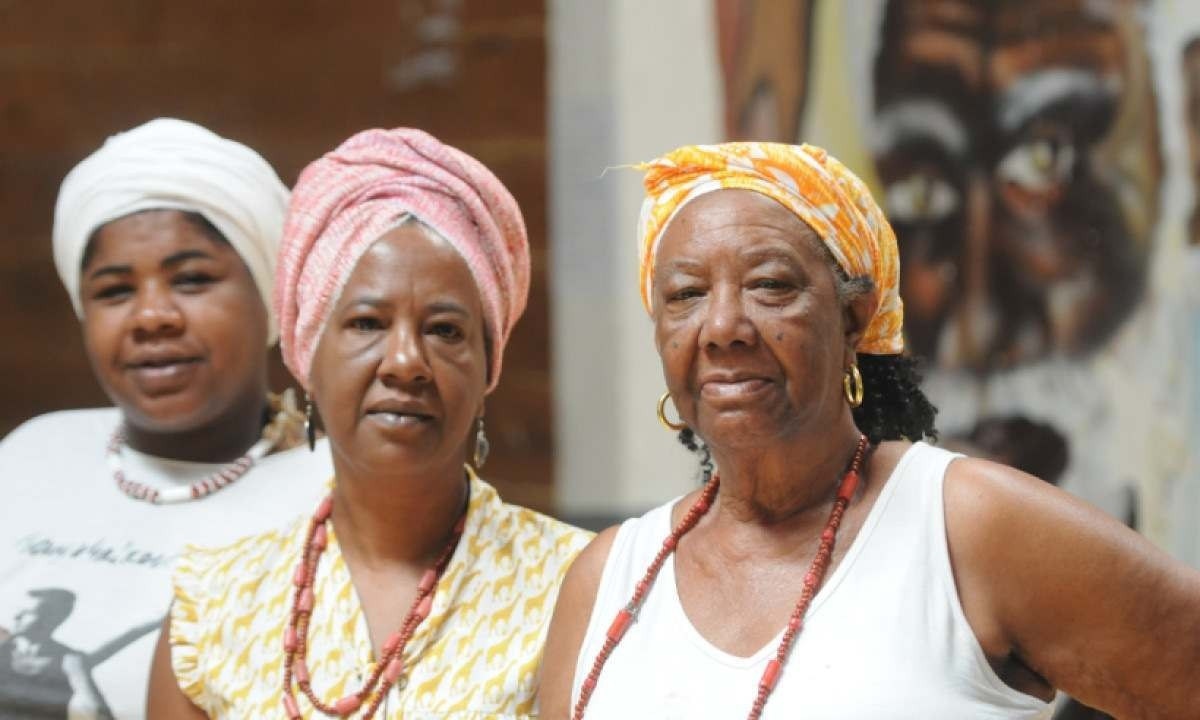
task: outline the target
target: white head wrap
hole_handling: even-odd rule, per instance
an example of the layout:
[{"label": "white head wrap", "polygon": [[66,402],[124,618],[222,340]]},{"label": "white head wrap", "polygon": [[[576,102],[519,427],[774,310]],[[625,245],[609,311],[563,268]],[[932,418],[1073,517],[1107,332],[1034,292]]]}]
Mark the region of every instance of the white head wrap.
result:
[{"label": "white head wrap", "polygon": [[79,316],[83,315],[80,298],[81,264],[89,239],[101,225],[130,214],[151,209],[172,209],[199,213],[216,227],[246,264],[261,295],[269,317],[269,343],[274,343],[278,332],[271,302],[276,255],[290,193],[270,166],[259,154],[242,144],[221,137],[193,123],[169,118],[160,118],[107,139],[102,147],[77,165],[64,179],[56,203],[53,231],[53,252],[57,271]]}]

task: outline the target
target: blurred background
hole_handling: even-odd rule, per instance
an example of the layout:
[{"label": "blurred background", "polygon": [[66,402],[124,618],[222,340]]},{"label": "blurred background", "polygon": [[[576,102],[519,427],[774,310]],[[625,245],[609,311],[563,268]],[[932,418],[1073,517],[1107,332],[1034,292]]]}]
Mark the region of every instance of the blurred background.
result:
[{"label": "blurred background", "polygon": [[[1200,6],[1186,0],[604,0],[406,0],[213,2],[0,0],[0,421],[0,435],[42,411],[106,403],[86,364],[76,322],[50,261],[53,202],[64,174],[109,135],[163,114],[192,120],[256,148],[290,185],[304,164],[364,127],[418,126],[482,159],[512,189],[526,214],[533,251],[533,293],[507,353],[504,380],[487,408],[493,455],[486,473],[508,499],[593,524],[646,510],[693,485],[697,464],[656,421],[654,407],[663,383],[648,321],[637,298],[634,226],[641,195],[638,173],[627,166],[682,144],[741,139],[814,142],[827,148],[867,180],[893,220],[899,237],[909,348],[926,360],[927,391],[938,407],[942,444],[1006,461],[1087,498],[1190,563],[1200,566],[1200,212]],[[275,386],[288,383],[277,365]]]}]

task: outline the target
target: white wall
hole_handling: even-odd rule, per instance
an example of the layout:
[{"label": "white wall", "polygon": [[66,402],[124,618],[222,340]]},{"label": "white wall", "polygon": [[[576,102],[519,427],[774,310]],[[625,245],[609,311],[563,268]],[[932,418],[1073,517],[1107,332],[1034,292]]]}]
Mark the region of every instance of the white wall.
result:
[{"label": "white wall", "polygon": [[633,515],[694,487],[699,465],[656,420],[655,404],[664,387],[650,323],[638,299],[635,226],[641,199],[641,173],[623,166],[652,158],[681,144],[721,141],[721,104],[712,3],[693,0],[551,0],[548,9],[550,116],[550,221],[552,325],[555,390],[558,506],[565,515]]}]

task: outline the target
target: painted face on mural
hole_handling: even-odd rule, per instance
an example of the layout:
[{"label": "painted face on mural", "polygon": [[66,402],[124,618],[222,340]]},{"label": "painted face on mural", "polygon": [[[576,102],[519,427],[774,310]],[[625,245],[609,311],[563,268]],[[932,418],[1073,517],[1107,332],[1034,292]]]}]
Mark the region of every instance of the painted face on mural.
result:
[{"label": "painted face on mural", "polygon": [[887,5],[875,68],[875,110],[872,144],[888,213],[900,240],[906,327],[912,349],[946,367],[966,367],[981,371],[1012,367],[1053,354],[1084,355],[1104,344],[1141,298],[1158,204],[1160,169],[1155,103],[1136,3],[1123,1],[1047,0],[979,3],[965,0],[894,0]]}]

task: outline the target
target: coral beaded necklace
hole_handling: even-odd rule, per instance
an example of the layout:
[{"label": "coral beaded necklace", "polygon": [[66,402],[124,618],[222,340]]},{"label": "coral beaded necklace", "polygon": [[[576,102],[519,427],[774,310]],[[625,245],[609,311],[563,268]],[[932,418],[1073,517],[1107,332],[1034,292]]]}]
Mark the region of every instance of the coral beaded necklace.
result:
[{"label": "coral beaded necklace", "polygon": [[[823,579],[830,562],[836,537],[844,512],[856,490],[868,444],[867,437],[860,435],[854,456],[839,486],[832,510],[821,537],[817,552],[804,579],[804,588],[791,615],[774,657],[768,662],[758,686],[758,690],[749,714],[749,720],[758,720],[769,696],[774,688],[794,642],[802,627],[804,616]],[[674,552],[680,539],[692,529],[709,509],[716,497],[720,482],[719,475],[715,475],[669,536],[641,579],[626,607],[618,612],[607,632],[605,641],[581,687],[580,696],[573,713],[573,720],[582,719],[605,663],[632,623],[667,557]]]},{"label": "coral beaded necklace", "polygon": [[430,614],[434,591],[464,531],[467,511],[465,506],[451,533],[450,538],[434,565],[425,570],[417,589],[417,595],[400,629],[387,638],[383,646],[379,661],[361,689],[328,704],[318,698],[312,688],[305,656],[307,631],[315,601],[313,586],[319,560],[328,542],[326,524],[332,514],[333,498],[331,494],[323,500],[310,523],[303,554],[293,579],[295,589],[289,621],[282,640],[285,656],[282,702],[288,720],[298,720],[303,717],[293,689],[293,680],[317,711],[327,716],[344,717],[354,713],[366,702],[367,706],[361,720],[369,720],[379,708],[391,687],[404,671],[403,652],[419,624]]}]

